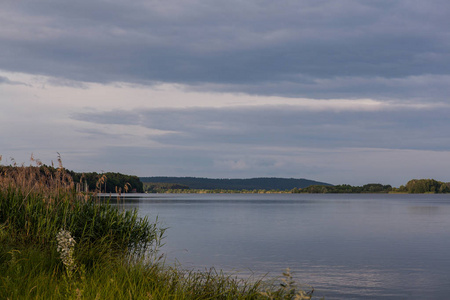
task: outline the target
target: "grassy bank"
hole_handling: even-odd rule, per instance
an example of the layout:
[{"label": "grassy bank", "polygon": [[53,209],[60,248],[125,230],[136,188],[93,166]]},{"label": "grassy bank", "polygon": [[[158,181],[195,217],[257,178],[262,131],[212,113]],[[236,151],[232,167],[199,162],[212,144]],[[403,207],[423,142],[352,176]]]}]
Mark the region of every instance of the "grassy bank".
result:
[{"label": "grassy bank", "polygon": [[165,230],[145,218],[139,218],[136,211],[122,211],[116,206],[101,202],[92,194],[87,194],[77,189],[77,184],[63,169],[61,163],[56,172],[50,172],[37,161],[33,166],[15,166],[4,168],[0,176],[0,299],[311,299],[310,295],[297,288],[287,272],[281,285],[270,285],[259,280],[246,280],[238,279],[214,270],[203,272],[186,271],[178,267],[166,266],[159,260],[157,250]]}]

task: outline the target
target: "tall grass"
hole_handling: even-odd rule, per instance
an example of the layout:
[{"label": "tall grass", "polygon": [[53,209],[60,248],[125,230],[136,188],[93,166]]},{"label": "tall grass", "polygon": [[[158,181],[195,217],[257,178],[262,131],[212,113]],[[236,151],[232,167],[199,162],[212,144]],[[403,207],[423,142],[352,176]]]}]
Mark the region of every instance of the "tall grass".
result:
[{"label": "tall grass", "polygon": [[121,210],[107,203],[99,204],[98,199],[91,195],[76,191],[76,185],[60,163],[55,173],[38,162],[37,166],[23,166],[3,167],[0,176],[0,223],[11,237],[11,241],[45,245],[54,243],[56,234],[62,229],[69,230],[79,244],[90,245],[100,243],[111,251],[138,254],[143,253],[160,241],[164,231],[146,218],[139,218],[136,210]]},{"label": "tall grass", "polygon": [[28,166],[20,165],[0,166],[0,299],[310,299],[311,295],[282,285],[278,287],[264,285],[261,280],[249,281],[235,278],[212,269],[204,272],[187,271],[175,266],[166,266],[161,261],[148,259],[147,254],[156,257],[156,250],[160,244],[165,230],[146,218],[139,218],[136,210],[128,211],[101,201],[93,194],[83,192],[65,171],[59,157],[57,169],[46,167],[40,161],[32,159],[32,164]]}]

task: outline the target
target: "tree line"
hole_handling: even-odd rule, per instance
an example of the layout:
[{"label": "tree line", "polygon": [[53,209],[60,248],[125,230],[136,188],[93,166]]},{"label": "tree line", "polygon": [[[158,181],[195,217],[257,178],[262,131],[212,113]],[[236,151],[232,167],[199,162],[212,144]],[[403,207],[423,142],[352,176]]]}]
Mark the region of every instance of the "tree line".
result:
[{"label": "tree line", "polygon": [[144,191],[150,193],[450,193],[450,184],[432,179],[411,179],[408,183],[397,188],[390,185],[385,185],[378,183],[372,183],[361,186],[354,186],[346,184],[338,185],[311,185],[303,188],[283,189],[285,190],[275,189],[239,189],[201,188],[192,188],[187,185],[178,183],[144,182]]},{"label": "tree line", "polygon": [[331,186],[318,185],[314,185],[301,189],[293,189],[292,192],[295,193],[390,193],[393,189],[391,185],[384,185],[377,183],[373,183],[360,186],[353,186],[346,184]]},{"label": "tree line", "polygon": [[[47,176],[70,176],[77,185],[79,191],[93,191],[105,193],[123,193],[132,192],[167,193],[172,192],[181,193],[185,192],[192,193],[414,193],[450,193],[450,182],[443,182],[432,179],[413,179],[397,188],[379,183],[372,183],[361,186],[354,186],[346,184],[334,185],[303,179],[265,178],[239,179],[216,179],[185,177],[153,177],[141,178],[145,181],[156,178],[156,182],[142,182],[140,177],[132,175],[127,175],[115,172],[108,172],[104,173],[90,172],[80,173],[60,167],[56,168],[52,166],[41,165],[28,168],[37,168],[43,174]],[[14,168],[25,168],[20,166],[6,166],[0,165],[0,175],[8,173]],[[301,186],[291,187],[296,183]]]},{"label": "tree line", "polygon": [[396,191],[398,192],[415,193],[450,193],[450,182],[443,182],[432,179],[412,179],[405,185],[400,186]]},{"label": "tree line", "polygon": [[432,179],[411,179],[408,183],[397,188],[390,186],[392,185],[372,184],[368,184],[361,186],[352,186],[347,184],[331,186],[318,185],[314,185],[301,189],[293,189],[291,193],[409,193],[413,194],[434,193],[450,193],[450,182],[443,182]]},{"label": "tree line", "polygon": [[52,166],[43,165],[26,167],[20,166],[4,166],[0,165],[0,175],[11,173],[12,170],[16,168],[29,168],[35,170],[39,170],[40,174],[49,178],[54,178],[58,176],[70,176],[75,184],[77,185],[77,190],[84,191],[107,193],[119,193],[136,192],[140,193],[144,192],[143,185],[138,176],[131,175],[127,175],[119,173],[109,172],[104,173],[88,172],[83,173],[77,172],[60,167],[56,168]]},{"label": "tree line", "polygon": [[85,173],[80,173],[69,171],[74,181],[83,184],[87,184],[88,189],[92,191],[96,190],[105,193],[122,193],[135,192],[140,193],[144,192],[143,185],[138,176],[131,175],[127,175],[119,173],[112,172],[100,173],[93,172]]}]

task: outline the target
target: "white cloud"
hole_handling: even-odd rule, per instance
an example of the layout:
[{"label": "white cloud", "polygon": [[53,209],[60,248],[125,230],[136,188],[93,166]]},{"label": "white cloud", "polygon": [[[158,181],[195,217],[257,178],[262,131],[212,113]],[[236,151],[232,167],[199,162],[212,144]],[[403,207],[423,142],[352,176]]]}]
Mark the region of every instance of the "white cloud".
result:
[{"label": "white cloud", "polygon": [[[151,85],[132,84],[118,82],[106,84],[82,82],[45,76],[38,76],[21,73],[13,73],[2,71],[0,75],[12,82],[20,82],[24,84],[18,86],[5,83],[1,88],[4,99],[15,99],[30,104],[24,105],[13,105],[35,111],[37,107],[28,107],[42,105],[46,106],[45,110],[53,110],[63,109],[68,111],[76,109],[106,111],[118,109],[130,110],[148,108],[165,108],[176,107],[180,108],[195,107],[221,107],[275,105],[293,105],[304,110],[319,111],[369,111],[395,109],[403,107],[431,108],[440,104],[424,103],[415,104],[396,102],[388,102],[372,99],[316,99],[250,95],[241,93],[210,92],[206,90],[196,89],[180,84],[171,84],[163,83]],[[320,84],[327,85],[331,82],[324,82]]]}]

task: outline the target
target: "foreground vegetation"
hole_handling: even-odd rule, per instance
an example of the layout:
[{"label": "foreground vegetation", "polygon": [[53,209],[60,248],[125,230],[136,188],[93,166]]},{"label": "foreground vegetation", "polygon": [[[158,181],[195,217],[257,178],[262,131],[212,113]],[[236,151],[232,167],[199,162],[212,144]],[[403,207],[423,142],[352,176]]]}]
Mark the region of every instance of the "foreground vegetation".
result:
[{"label": "foreground vegetation", "polygon": [[[80,191],[95,191],[105,193],[117,193],[136,192],[140,193],[144,192],[143,188],[143,184],[137,176],[111,172],[101,173],[91,172],[81,173],[62,168],[56,168],[53,166],[48,166],[41,163],[37,159],[36,166],[41,174],[54,177],[58,175],[56,174],[62,172],[71,178]],[[9,173],[19,166],[16,165],[4,166],[0,165],[0,173]]]},{"label": "foreground vegetation", "polygon": [[258,280],[249,281],[235,278],[214,270],[202,272],[187,271],[175,266],[165,266],[157,250],[165,230],[146,218],[139,218],[136,211],[124,211],[109,203],[101,203],[94,193],[87,193],[62,166],[59,160],[59,167],[53,170],[38,163],[33,166],[15,166],[2,168],[0,175],[0,299],[311,299],[312,292],[306,293],[297,287],[288,271],[280,285],[271,285]]}]

